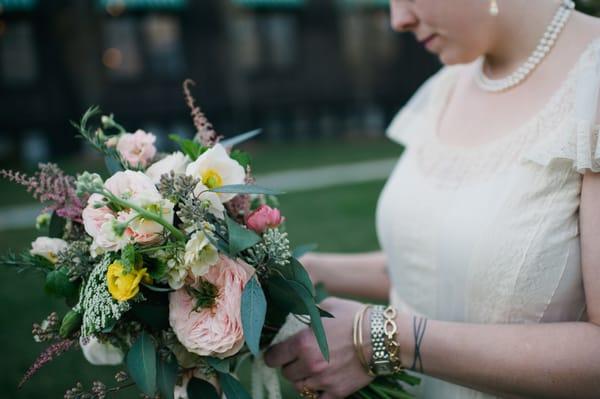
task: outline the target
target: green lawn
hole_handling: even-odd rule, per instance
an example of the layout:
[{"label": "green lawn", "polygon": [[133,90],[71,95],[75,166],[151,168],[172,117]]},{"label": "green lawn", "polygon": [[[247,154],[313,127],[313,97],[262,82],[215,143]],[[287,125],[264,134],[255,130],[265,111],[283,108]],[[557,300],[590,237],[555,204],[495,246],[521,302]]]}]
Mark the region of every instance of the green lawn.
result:
[{"label": "green lawn", "polygon": [[[239,147],[251,155],[254,174],[262,174],[298,168],[308,168],[341,163],[348,163],[360,161],[373,160],[399,156],[401,152],[401,147],[385,138],[370,138],[366,139],[352,138],[334,140],[311,141],[288,143],[275,143],[247,142]],[[0,207],[33,202],[32,198],[22,187],[0,178]],[[102,160],[95,157],[89,156],[85,157],[77,157],[56,161],[67,173],[75,174],[84,170],[95,171],[104,171],[104,165]]]},{"label": "green lawn", "polygon": [[[69,353],[53,362],[39,373],[20,392],[16,388],[17,383],[43,346],[32,341],[30,332],[32,323],[41,320],[52,310],[65,310],[61,304],[45,296],[42,291],[40,277],[34,274],[16,274],[11,270],[0,270],[0,341],[3,345],[3,354],[0,361],[0,397],[17,399],[32,398],[60,398],[66,389],[71,387],[77,379],[88,385],[93,379],[101,379],[108,383],[118,368],[109,367],[99,368],[87,364],[79,352]],[[325,251],[357,252],[377,249],[374,225],[374,215],[377,198],[383,186],[383,181],[365,184],[353,185],[300,193],[289,194],[280,198],[282,211],[288,220],[288,229],[292,243],[296,245],[315,242],[319,244],[319,249]],[[10,248],[16,250],[26,248],[35,236],[34,230],[19,230],[15,231],[0,232],[0,252],[4,253]],[[323,151],[317,158],[311,154],[311,159],[341,161],[344,157],[334,151],[329,159],[325,157],[327,151]],[[300,162],[306,155],[305,149],[303,154],[289,155],[290,162]],[[125,398],[138,397],[130,391],[118,397]],[[290,398],[294,396],[288,386],[283,397]],[[247,380],[245,371],[241,376]]]}]

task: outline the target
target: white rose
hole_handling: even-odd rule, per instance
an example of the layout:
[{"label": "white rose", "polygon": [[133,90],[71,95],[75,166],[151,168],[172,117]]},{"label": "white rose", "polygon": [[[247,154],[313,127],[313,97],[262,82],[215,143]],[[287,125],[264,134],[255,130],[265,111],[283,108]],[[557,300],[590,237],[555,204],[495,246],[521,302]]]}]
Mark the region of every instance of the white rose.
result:
[{"label": "white rose", "polygon": [[44,237],[39,237],[32,243],[32,247],[30,251],[30,255],[38,255],[43,257],[47,259],[54,264],[57,262],[58,258],[57,259],[58,252],[67,248],[68,246],[67,242],[61,239]]},{"label": "white rose", "polygon": [[192,235],[190,239],[186,244],[184,259],[185,265],[194,277],[199,277],[205,274],[211,266],[217,263],[219,259],[218,251],[209,241],[204,233],[199,230]]},{"label": "white rose", "polygon": [[189,157],[180,152],[176,152],[151,165],[145,172],[148,177],[150,177],[155,184],[159,184],[161,176],[165,174],[169,174],[172,170],[176,174],[184,174],[187,166],[191,161]]},{"label": "white rose", "polygon": [[[244,184],[246,174],[244,168],[236,161],[229,157],[224,147],[217,143],[215,146],[202,154],[198,159],[187,166],[186,170],[186,174],[201,179],[202,184],[211,189],[227,185],[231,185]],[[226,202],[233,198],[237,194],[227,193],[218,193],[221,202]]]},{"label": "white rose", "polygon": [[[101,366],[104,365],[118,365],[122,363],[124,358],[124,354],[123,351],[110,343],[106,342],[102,342],[94,336],[90,336],[85,338],[80,338],[80,344],[84,356],[87,361],[93,365]],[[83,343],[87,340],[86,344]]]}]

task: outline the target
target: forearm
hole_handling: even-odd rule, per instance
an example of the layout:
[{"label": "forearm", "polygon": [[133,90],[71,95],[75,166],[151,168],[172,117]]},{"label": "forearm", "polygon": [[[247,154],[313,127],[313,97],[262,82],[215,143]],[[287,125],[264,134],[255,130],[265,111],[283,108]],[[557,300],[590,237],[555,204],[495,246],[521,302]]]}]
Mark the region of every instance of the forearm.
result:
[{"label": "forearm", "polygon": [[389,295],[390,283],[387,271],[387,258],[383,252],[369,252],[356,254],[318,253],[311,253],[302,258],[302,262],[306,267],[315,283],[323,283],[328,291],[335,296],[346,296],[368,298],[374,300],[387,300]]},{"label": "forearm", "polygon": [[[513,395],[529,397],[560,398],[597,398],[600,391],[600,327],[591,323],[564,323],[516,325],[480,325],[429,320],[420,347],[424,374],[483,391],[501,393],[506,397]],[[398,318],[403,364],[409,366],[413,365],[415,344],[412,316],[403,315]]]}]

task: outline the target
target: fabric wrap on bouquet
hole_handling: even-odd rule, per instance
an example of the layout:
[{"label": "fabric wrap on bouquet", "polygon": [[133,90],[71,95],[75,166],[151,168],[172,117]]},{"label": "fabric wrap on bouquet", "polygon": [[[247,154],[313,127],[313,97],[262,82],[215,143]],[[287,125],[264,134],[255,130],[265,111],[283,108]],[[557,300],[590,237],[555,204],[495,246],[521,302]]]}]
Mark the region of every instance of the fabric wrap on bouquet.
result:
[{"label": "fabric wrap on bouquet", "polygon": [[[281,399],[282,397],[278,374],[276,369],[270,368],[265,364],[262,353],[253,360],[251,375],[252,383],[252,399],[265,399],[265,390],[267,393],[267,399]],[[288,315],[287,320],[273,340],[272,345],[282,342],[304,329],[308,327],[292,315]]]}]

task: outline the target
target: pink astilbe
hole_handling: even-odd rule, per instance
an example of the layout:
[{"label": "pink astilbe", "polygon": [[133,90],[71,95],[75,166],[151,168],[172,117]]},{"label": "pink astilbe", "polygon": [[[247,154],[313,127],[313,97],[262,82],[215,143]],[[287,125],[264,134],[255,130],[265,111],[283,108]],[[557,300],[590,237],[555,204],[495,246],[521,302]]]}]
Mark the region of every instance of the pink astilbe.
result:
[{"label": "pink astilbe", "polygon": [[186,79],[183,84],[184,95],[187,106],[190,108],[193,121],[197,131],[196,138],[201,144],[208,147],[212,147],[219,141],[220,137],[218,137],[216,132],[213,127],[199,107],[195,104],[195,100],[190,91],[189,85],[195,85],[194,81],[190,79]]},{"label": "pink astilbe", "polygon": [[59,341],[51,345],[44,350],[38,357],[32,365],[26,372],[18,386],[20,388],[38,371],[45,365],[53,360],[57,357],[64,353],[78,344],[78,338],[76,339],[67,339]]},{"label": "pink astilbe", "polygon": [[50,163],[45,164],[39,164],[39,169],[33,176],[29,176],[23,173],[9,170],[0,170],[0,176],[18,184],[24,185],[34,198],[47,205],[44,211],[55,211],[57,215],[63,218],[70,219],[78,223],[82,223],[81,215],[88,198],[81,198],[77,196],[75,186],[75,178],[65,174],[57,165]]}]

